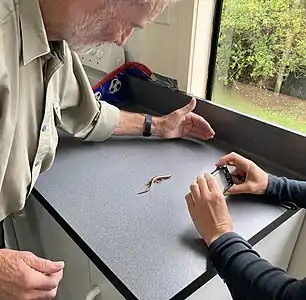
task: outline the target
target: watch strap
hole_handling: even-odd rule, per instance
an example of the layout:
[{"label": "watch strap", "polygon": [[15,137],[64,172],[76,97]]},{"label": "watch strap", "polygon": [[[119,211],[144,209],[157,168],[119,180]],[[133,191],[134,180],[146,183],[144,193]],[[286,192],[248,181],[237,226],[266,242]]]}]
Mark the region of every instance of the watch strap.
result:
[{"label": "watch strap", "polygon": [[148,137],[149,137],[153,134],[151,132],[152,116],[148,114],[145,114],[144,129],[143,136]]}]

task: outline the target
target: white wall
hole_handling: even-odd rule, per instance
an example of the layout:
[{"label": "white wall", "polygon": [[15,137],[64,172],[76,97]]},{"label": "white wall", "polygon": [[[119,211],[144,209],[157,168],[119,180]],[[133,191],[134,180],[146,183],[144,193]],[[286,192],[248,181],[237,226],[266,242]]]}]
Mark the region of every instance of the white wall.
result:
[{"label": "white wall", "polygon": [[178,79],[180,89],[187,91],[188,81],[188,76],[190,64],[190,58],[193,22],[194,10],[194,0],[185,0],[170,6],[150,25],[144,30],[134,32],[133,36],[130,38],[125,47],[127,49],[128,59],[141,62],[149,67],[153,71],[160,74]]},{"label": "white wall", "polygon": [[150,25],[144,30],[135,32],[126,44],[127,59],[141,62],[148,66],[151,70],[157,73],[174,78],[178,80],[180,89],[204,98],[205,87],[209,60],[211,36],[213,16],[215,0],[185,0],[169,6],[158,18],[155,22]]},{"label": "white wall", "polygon": [[211,39],[210,38],[212,33],[213,27],[213,20],[215,4],[215,0],[199,0],[195,8],[194,26],[192,54],[189,77],[189,82],[188,91],[194,95],[204,98],[205,96],[206,84],[208,73],[209,58],[210,56]]}]

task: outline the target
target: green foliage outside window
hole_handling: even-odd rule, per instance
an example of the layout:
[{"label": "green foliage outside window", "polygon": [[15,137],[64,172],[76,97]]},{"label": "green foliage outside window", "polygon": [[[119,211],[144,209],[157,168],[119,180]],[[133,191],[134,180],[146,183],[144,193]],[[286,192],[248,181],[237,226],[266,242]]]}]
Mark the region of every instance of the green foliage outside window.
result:
[{"label": "green foliage outside window", "polygon": [[306,0],[225,0],[224,5],[219,40],[219,44],[217,60],[217,69],[218,79],[222,82],[224,86],[230,85],[236,81],[249,84],[255,84],[261,87],[271,87],[275,92],[279,93],[283,81],[289,73],[293,73],[297,76],[306,76]]}]

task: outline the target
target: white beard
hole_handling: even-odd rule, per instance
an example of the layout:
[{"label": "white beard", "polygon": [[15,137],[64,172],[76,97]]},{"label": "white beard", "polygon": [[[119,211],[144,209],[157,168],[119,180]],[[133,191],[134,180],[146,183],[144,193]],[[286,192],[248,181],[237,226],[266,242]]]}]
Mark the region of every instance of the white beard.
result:
[{"label": "white beard", "polygon": [[77,45],[72,45],[71,47],[69,46],[71,50],[75,52],[79,55],[85,55],[89,53],[92,49],[93,48],[97,47],[99,45],[82,45],[84,46],[80,45],[79,46]]}]

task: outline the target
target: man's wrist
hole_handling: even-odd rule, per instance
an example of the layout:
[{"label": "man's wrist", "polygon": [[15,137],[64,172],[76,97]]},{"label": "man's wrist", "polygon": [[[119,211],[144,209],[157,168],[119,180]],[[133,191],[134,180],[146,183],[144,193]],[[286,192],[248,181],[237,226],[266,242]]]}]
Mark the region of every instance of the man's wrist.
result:
[{"label": "man's wrist", "polygon": [[[122,111],[120,111],[119,120],[119,121],[113,133],[115,135],[143,135],[143,134],[145,130],[145,115],[143,114],[133,113]],[[157,117],[153,116],[151,122],[151,133],[152,135],[162,137],[162,130],[161,125],[162,117]]]},{"label": "man's wrist", "polygon": [[152,117],[151,128],[151,132],[153,136],[156,136],[161,137],[161,122],[162,118],[160,117]]}]

